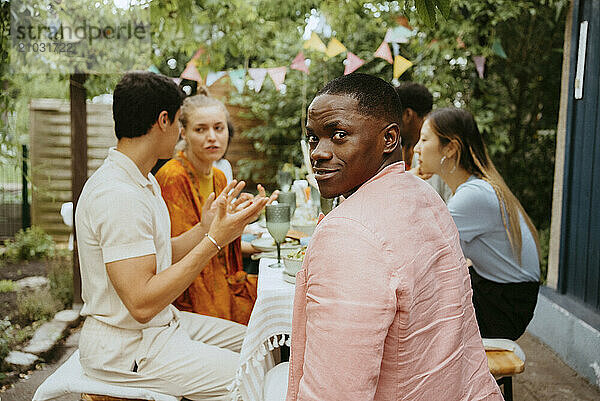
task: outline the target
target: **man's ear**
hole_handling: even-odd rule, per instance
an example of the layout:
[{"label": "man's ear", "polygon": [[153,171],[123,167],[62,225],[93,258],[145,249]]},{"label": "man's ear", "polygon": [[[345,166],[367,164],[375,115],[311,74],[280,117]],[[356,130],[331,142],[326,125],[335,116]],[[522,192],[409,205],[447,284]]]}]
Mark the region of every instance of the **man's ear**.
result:
[{"label": "man's ear", "polygon": [[401,142],[400,129],[399,125],[397,123],[393,123],[389,125],[384,129],[384,153],[391,153],[397,148],[401,146]]},{"label": "man's ear", "polygon": [[160,113],[157,120],[159,126],[162,130],[166,130],[170,122],[168,114],[169,113],[165,110],[164,110],[160,112]]},{"label": "man's ear", "polygon": [[413,109],[406,107],[403,112],[402,115],[402,122],[404,126],[405,126],[411,123],[411,122],[414,118],[416,113],[415,112]]}]

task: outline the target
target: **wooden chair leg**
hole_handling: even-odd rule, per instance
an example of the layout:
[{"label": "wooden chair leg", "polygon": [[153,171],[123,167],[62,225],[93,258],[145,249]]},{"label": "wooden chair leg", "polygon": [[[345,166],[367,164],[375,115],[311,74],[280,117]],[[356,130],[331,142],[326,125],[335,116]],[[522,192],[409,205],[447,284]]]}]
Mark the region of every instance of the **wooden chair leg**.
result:
[{"label": "wooden chair leg", "polygon": [[81,396],[81,401],[145,401],[143,400],[126,398],[114,397],[103,395],[90,394],[82,393]]}]

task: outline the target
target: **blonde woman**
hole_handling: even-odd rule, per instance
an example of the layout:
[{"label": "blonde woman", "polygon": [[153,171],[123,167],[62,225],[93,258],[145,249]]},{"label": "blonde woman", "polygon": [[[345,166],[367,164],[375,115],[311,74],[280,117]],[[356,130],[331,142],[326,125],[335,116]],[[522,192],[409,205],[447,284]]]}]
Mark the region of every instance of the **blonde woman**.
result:
[{"label": "blonde woman", "polygon": [[[228,126],[228,111],[222,102],[210,96],[205,88],[200,88],[199,94],[185,99],[181,108],[179,120],[181,127],[181,140],[177,147],[175,156],[160,169],[156,176],[171,219],[171,235],[175,237],[189,230],[202,219],[202,207],[211,196],[218,196],[227,185],[226,175],[212,164],[221,159],[226,151],[230,137]],[[247,324],[256,298],[256,276],[246,274],[243,270],[242,259],[242,243],[239,237],[211,260],[185,292],[175,300],[174,304],[178,309]],[[264,196],[264,189],[259,185],[259,190]]]},{"label": "blonde woman", "polygon": [[470,270],[474,306],[482,337],[516,339],[521,336],[533,316],[539,288],[539,242],[536,229],[520,203],[507,186],[490,159],[481,135],[472,114],[465,110],[454,108],[437,109],[428,116],[423,125],[420,139],[415,148],[418,155],[421,173],[439,174],[455,195],[446,203],[458,229],[463,253],[473,262]]}]

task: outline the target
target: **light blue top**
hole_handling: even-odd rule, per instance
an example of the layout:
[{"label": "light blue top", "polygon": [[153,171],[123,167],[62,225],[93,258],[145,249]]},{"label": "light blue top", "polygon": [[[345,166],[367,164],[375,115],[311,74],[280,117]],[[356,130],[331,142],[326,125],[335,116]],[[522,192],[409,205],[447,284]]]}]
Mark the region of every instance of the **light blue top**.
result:
[{"label": "light blue top", "polygon": [[484,180],[471,176],[467,181],[458,187],[454,196],[448,201],[447,205],[458,229],[462,248],[465,256],[470,259],[476,272],[483,277],[489,280],[501,283],[526,282],[539,281],[540,274],[538,257],[536,245],[532,235],[522,216],[520,216],[520,225],[522,237],[521,266],[513,255],[511,246],[502,221],[498,199],[492,186]]}]

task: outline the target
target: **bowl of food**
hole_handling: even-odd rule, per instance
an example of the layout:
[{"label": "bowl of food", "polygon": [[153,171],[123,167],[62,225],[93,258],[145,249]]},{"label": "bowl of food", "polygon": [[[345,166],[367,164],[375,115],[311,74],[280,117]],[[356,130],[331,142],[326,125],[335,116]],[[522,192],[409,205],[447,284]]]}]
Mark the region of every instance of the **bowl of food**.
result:
[{"label": "bowl of food", "polygon": [[283,262],[285,267],[284,269],[284,273],[295,277],[296,273],[301,269],[303,261],[305,255],[306,247],[304,246],[300,248],[283,256]]}]

